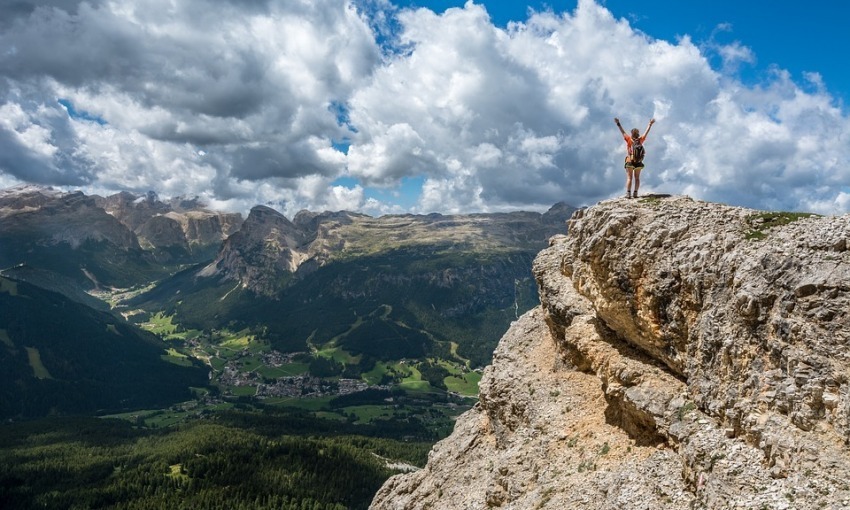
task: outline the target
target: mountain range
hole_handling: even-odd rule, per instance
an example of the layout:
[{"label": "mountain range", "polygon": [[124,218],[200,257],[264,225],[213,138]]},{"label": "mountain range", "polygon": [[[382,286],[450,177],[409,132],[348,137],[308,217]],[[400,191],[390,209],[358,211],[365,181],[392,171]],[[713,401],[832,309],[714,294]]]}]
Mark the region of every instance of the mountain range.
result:
[{"label": "mountain range", "polygon": [[[169,445],[154,464],[137,459],[121,461],[146,475],[120,478],[111,452],[90,479],[101,487],[134,483],[133,502],[156,506],[149,487],[174,486],[199,499],[202,492],[252,487],[221,504],[230,506],[257,499],[256,476],[240,470],[268,457],[290,466],[290,447],[275,451],[283,425],[308,434],[345,430],[347,445],[367,445],[363,433],[395,438],[363,449],[364,458],[389,463],[383,473],[373,464],[370,486],[389,474],[391,459],[424,463],[396,450],[449,434],[445,422],[455,430],[434,446],[423,468],[391,477],[374,497],[371,508],[843,508],[850,499],[844,474],[850,465],[850,398],[847,389],[850,218],[758,211],[663,195],[611,200],[577,211],[561,203],[546,213],[368,216],[350,212],[301,212],[291,220],[268,206],[256,206],[238,226],[221,217],[194,231],[178,218],[204,206],[193,200],[161,201],[153,195],[98,198],[29,187],[0,192],[0,247],[6,267],[0,275],[0,417],[13,421],[47,415],[122,413],[133,425],[109,426],[109,452],[135,451],[128,430],[148,434],[194,413],[187,426],[158,430],[156,444],[170,445],[180,435],[181,453],[176,458]],[[67,438],[31,437],[13,423],[0,472],[0,491],[25,503],[42,501],[38,486],[63,501],[79,503],[79,494],[38,473],[15,470],[16,462],[32,466],[44,445],[76,453],[76,464],[87,462],[95,451]],[[272,492],[294,497],[298,506],[323,492],[297,493],[288,485],[293,476],[278,469]],[[341,487],[362,486],[353,467],[369,464],[333,457],[347,477]],[[244,435],[244,442],[211,461],[222,435]],[[297,459],[324,458],[329,443],[323,442]],[[188,232],[207,231],[215,250]],[[314,477],[326,468],[305,467],[298,476]],[[198,435],[206,429],[210,446],[198,447]],[[211,480],[225,465],[233,475]],[[108,497],[94,487],[86,497]],[[478,395],[474,406],[460,395]]]},{"label": "mountain range", "polygon": [[[344,343],[356,337],[364,337],[369,350],[397,358],[420,357],[455,342],[458,353],[478,366],[485,364],[499,336],[518,313],[533,305],[537,297],[529,268],[534,255],[552,234],[561,231],[572,208],[560,204],[546,213],[515,213],[445,216],[437,214],[372,217],[349,212],[321,213],[301,212],[291,221],[267,206],[254,207],[238,232],[226,239],[213,262],[188,269],[159,284],[156,288],[127,302],[126,307],[174,315],[185,327],[205,330],[223,327],[261,329],[276,349],[297,351],[338,340]],[[412,352],[395,347],[399,342],[417,346]],[[407,341],[424,335],[425,341]]]},{"label": "mountain range", "polygon": [[60,275],[75,282],[84,289],[125,288],[162,278],[182,264],[194,263],[211,258],[225,237],[237,230],[242,221],[241,214],[212,212],[202,207],[196,199],[174,199],[166,203],[159,200],[154,192],[138,198],[126,192],[107,197],[87,196],[81,192],[63,192],[43,187],[24,185],[0,191],[0,269],[28,266]]},{"label": "mountain range", "polygon": [[[150,326],[157,317],[173,325],[170,343],[158,347],[172,363],[183,358],[204,360],[218,377],[223,363],[197,351],[197,342],[232,333],[259,343],[261,352],[300,353],[308,360],[331,360],[332,372],[373,381],[365,374],[376,360],[429,360],[432,385],[439,389],[451,366],[481,367],[488,362],[495,343],[513,319],[536,303],[536,289],[530,271],[532,258],[554,233],[561,232],[574,209],[560,203],[544,214],[527,212],[466,215],[394,215],[375,218],[353,212],[299,212],[291,221],[270,207],[257,205],[244,220],[239,214],[210,211],[196,199],[160,200],[154,192],[139,196],[124,192],[104,198],[28,185],[0,191],[0,268],[9,283],[57,293],[59,297],[36,290],[27,293],[44,310],[55,308],[55,299],[97,310],[116,324]],[[66,351],[66,364],[83,366],[90,353],[75,334],[53,338],[79,346]],[[17,385],[33,383],[31,360],[18,354]],[[6,333],[15,349],[29,341],[17,333]],[[32,312],[20,312],[19,325],[40,317]],[[60,357],[43,357],[47,372]],[[435,360],[448,360],[452,365],[437,365]]]}]

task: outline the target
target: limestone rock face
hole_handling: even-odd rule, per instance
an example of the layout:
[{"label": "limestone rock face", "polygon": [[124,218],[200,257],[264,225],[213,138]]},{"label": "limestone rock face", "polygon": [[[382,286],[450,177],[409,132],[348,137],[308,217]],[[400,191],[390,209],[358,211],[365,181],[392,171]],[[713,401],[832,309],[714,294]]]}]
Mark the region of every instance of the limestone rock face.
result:
[{"label": "limestone rock face", "polygon": [[264,206],[254,206],[240,229],[225,241],[216,259],[199,273],[204,276],[219,274],[227,278],[238,281],[261,294],[270,294],[277,290],[280,280],[295,272],[306,257],[300,248],[306,241],[304,233],[284,216],[271,208]]},{"label": "limestone rock face", "polygon": [[207,210],[198,199],[174,198],[164,202],[152,191],[140,197],[125,191],[104,198],[96,195],[87,196],[81,192],[68,193],[41,186],[23,185],[0,190],[0,232],[33,232],[45,237],[50,233],[50,240],[40,240],[41,244],[68,242],[75,249],[88,240],[99,242],[105,240],[126,249],[143,249],[159,262],[197,262],[211,259],[227,236],[237,231],[242,222],[241,214]]},{"label": "limestone rock face", "polygon": [[137,234],[142,247],[154,253],[159,260],[167,262],[177,259],[196,262],[212,258],[227,237],[238,230],[242,222],[242,214],[213,211],[209,210],[197,198],[193,199],[178,197],[163,202],[153,191],[140,197],[125,191],[104,198],[95,196],[96,204]]},{"label": "limestone rock face", "polygon": [[65,243],[76,249],[88,241],[109,243],[121,250],[140,249],[137,237],[121,223],[98,207],[94,199],[79,192],[68,193],[37,186],[20,186],[0,191],[0,237],[11,236],[24,240],[19,243],[25,245],[29,243],[47,247]]},{"label": "limestone rock face", "polygon": [[555,236],[534,262],[542,305],[516,321],[500,343],[480,385],[479,404],[459,418],[454,433],[434,447],[424,470],[391,478],[375,496],[372,509],[580,508],[584,509],[663,508],[850,508],[850,392],[848,388],[850,311],[850,216],[801,218],[786,225],[769,228],[758,211],[694,201],[686,197],[650,197],[637,200],[612,200],[575,213],[569,224],[569,236]]},{"label": "limestone rock face", "polygon": [[185,251],[189,250],[188,244],[179,222],[172,218],[162,215],[158,215],[151,218],[140,226],[137,232],[140,238],[145,240],[151,247],[164,248],[178,248]]}]

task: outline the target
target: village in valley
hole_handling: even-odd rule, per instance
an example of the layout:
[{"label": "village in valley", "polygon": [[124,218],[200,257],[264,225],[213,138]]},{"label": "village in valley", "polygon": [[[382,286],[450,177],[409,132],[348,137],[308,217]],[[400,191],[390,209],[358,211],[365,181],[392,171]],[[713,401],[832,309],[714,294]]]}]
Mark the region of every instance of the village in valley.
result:
[{"label": "village in valley", "polygon": [[429,426],[443,429],[450,426],[454,419],[474,403],[482,370],[471,370],[461,364],[438,360],[454,372],[446,378],[446,388],[438,388],[429,384],[417,367],[421,363],[410,359],[374,363],[370,370],[357,373],[356,365],[360,357],[331,346],[314,347],[314,352],[282,353],[249,332],[210,331],[186,330],[172,323],[172,317],[158,313],[139,323],[141,327],[161,337],[168,347],[162,356],[164,360],[181,365],[202,363],[209,368],[210,389],[196,389],[196,400],[172,406],[171,409],[132,413],[128,418],[145,425],[162,426],[205,415],[210,411],[245,406],[266,406],[302,409],[317,417],[344,420],[352,423],[373,424],[381,420],[416,419]]}]

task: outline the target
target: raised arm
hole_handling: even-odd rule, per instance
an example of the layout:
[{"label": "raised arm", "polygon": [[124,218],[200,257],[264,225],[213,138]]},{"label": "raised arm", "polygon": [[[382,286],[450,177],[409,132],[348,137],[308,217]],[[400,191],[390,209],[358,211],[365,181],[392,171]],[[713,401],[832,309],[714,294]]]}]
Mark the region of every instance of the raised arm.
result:
[{"label": "raised arm", "polygon": [[655,122],[655,118],[652,118],[649,122],[647,127],[641,139],[641,140],[645,140],[652,126]]},{"label": "raised arm", "polygon": [[615,122],[621,133],[625,138],[626,134],[620,123],[619,119],[618,118],[614,118]]}]

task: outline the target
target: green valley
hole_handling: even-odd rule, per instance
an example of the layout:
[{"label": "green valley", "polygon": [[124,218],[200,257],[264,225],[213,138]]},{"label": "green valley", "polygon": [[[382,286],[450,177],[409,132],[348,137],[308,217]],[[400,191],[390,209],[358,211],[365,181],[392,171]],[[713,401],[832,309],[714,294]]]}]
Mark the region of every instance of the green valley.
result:
[{"label": "green valley", "polygon": [[[162,335],[166,346],[161,358],[177,365],[188,365],[194,360],[204,363],[210,371],[210,387],[198,394],[197,400],[165,410],[127,413],[119,416],[146,426],[157,426],[190,420],[212,411],[248,405],[263,408],[289,409],[307,413],[311,416],[357,424],[382,426],[378,421],[410,420],[427,425],[427,437],[436,437],[449,428],[453,419],[473,402],[481,372],[469,368],[469,361],[459,357],[391,360],[382,361],[363,353],[354,354],[343,347],[345,337],[370,322],[356,317],[347,331],[320,345],[309,342],[309,350],[286,353],[281,352],[249,330],[204,332],[199,330],[186,330],[172,323],[173,317],[157,313],[139,326]],[[387,317],[389,307],[380,307],[370,315]]]},{"label": "green valley", "polygon": [[450,433],[458,416],[475,404],[479,382],[498,340],[513,320],[539,302],[531,270],[532,259],[552,235],[561,231],[573,209],[561,203],[548,212],[468,215],[401,215],[376,218],[354,213],[300,213],[291,221],[269,207],[256,206],[243,223],[240,215],[210,212],[194,201],[160,201],[153,193],[140,198],[124,193],[104,198],[30,188],[6,192],[0,198],[0,357],[0,505],[4,508],[302,508],[318,509],[367,508],[375,490],[393,473],[423,466],[430,446]]}]

